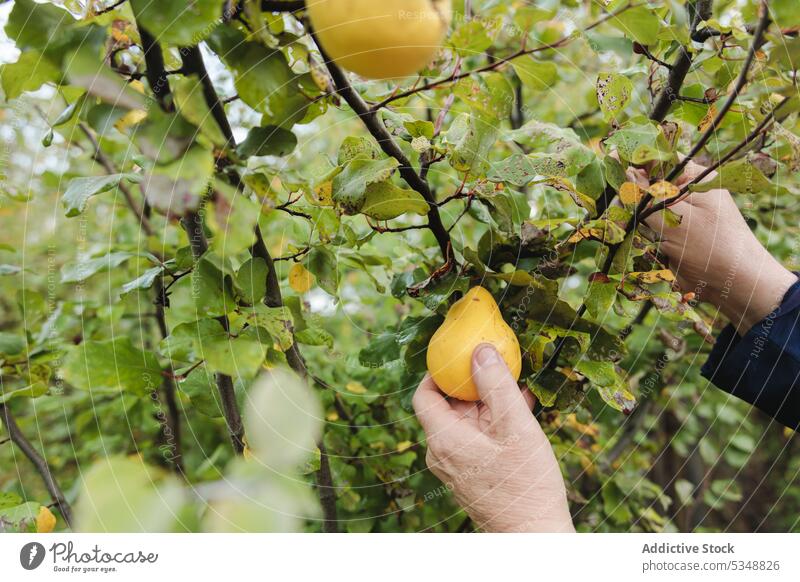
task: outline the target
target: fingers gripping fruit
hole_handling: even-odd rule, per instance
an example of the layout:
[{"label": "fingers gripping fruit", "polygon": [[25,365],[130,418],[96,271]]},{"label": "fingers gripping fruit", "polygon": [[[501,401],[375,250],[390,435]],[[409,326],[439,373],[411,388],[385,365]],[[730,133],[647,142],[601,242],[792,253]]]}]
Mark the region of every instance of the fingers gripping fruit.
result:
[{"label": "fingers gripping fruit", "polygon": [[414,74],[430,62],[438,49],[449,27],[451,16],[451,0],[309,0],[306,4],[311,23],[324,50],[337,64],[364,77],[375,79],[397,78]]},{"label": "fingers gripping fruit", "polygon": [[515,379],[519,379],[521,371],[521,355],[519,343],[515,334],[503,319],[497,304],[491,294],[483,287],[474,287],[450,308],[444,322],[434,334],[428,346],[427,357],[428,370],[437,386],[448,395],[465,401],[474,401],[479,399],[478,391],[472,379],[472,355],[475,348],[482,343],[491,343],[504,359]]}]

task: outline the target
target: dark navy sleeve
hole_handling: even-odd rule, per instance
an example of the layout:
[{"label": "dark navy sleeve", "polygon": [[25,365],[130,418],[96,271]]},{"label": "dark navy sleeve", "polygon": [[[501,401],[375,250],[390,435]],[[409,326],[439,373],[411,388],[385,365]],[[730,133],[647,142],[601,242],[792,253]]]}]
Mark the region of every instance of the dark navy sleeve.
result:
[{"label": "dark navy sleeve", "polygon": [[707,361],[701,371],[702,375],[718,387],[758,408],[786,426],[796,430],[800,425],[800,279],[786,293],[780,306],[752,328],[741,338],[731,324],[722,331]]}]

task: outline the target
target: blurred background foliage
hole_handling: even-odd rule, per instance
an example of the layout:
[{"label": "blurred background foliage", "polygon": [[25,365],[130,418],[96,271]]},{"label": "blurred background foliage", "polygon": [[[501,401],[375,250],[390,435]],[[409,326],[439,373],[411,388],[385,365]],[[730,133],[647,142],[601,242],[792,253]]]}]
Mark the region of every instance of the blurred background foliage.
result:
[{"label": "blurred background foliage", "polygon": [[[456,0],[449,39],[421,79],[369,82],[350,75],[349,81],[431,192],[432,199],[404,177],[352,105],[304,28],[303,11],[283,12],[279,2],[242,1],[233,18],[220,19],[229,2],[195,0],[187,18],[184,2],[16,1],[0,3],[2,182],[0,186],[0,395],[5,431],[0,432],[0,530],[67,529],[64,509],[73,506],[75,529],[131,531],[472,531],[474,526],[425,465],[425,438],[408,404],[425,366],[425,347],[451,300],[478,282],[491,289],[524,345],[524,380],[541,400],[536,412],[561,461],[578,531],[797,531],[800,500],[796,436],[699,377],[711,334],[726,322],[675,285],[648,232],[625,230],[643,191],[612,205],[630,166],[646,168],[657,183],[710,127],[713,135],[696,159],[710,165],[773,117],[721,175],[757,236],[789,267],[798,270],[797,173],[800,157],[797,121],[800,8],[795,0],[773,0],[767,34],[751,52],[760,8],[755,1]],[[153,85],[137,22],[159,42],[168,94]],[[653,113],[684,49],[692,56],[690,70],[662,117]],[[747,85],[715,132],[712,123],[751,53]],[[198,54],[232,130],[229,137],[209,101]],[[13,415],[17,428],[50,469],[32,463],[8,429]],[[266,257],[257,248],[256,225],[274,262],[282,305],[276,304]],[[432,208],[440,213],[450,250],[431,229]],[[244,411],[244,430],[237,431],[230,407]],[[293,360],[295,347],[301,349],[308,375]],[[45,485],[50,472],[64,498]]]}]

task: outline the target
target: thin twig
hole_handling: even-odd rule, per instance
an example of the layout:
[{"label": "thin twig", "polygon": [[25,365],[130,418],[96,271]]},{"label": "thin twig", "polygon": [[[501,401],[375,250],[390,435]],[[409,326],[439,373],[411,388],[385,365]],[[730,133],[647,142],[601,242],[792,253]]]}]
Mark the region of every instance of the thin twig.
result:
[{"label": "thin twig", "polygon": [[73,521],[72,510],[45,459],[25,436],[19,427],[9,407],[5,404],[0,404],[0,418],[5,426],[11,440],[23,453],[30,461],[42,478],[47,489],[69,528],[73,528]]},{"label": "thin twig", "polygon": [[428,219],[428,226],[436,239],[444,257],[448,257],[450,245],[450,238],[442,222],[436,203],[435,197],[428,184],[414,169],[410,162],[379,119],[374,109],[370,109],[357,92],[352,87],[343,71],[328,57],[309,25],[308,30],[321,54],[331,76],[337,93],[342,96],[351,108],[359,117],[367,129],[385,153],[399,162],[398,170],[401,176],[411,188],[420,193],[429,204]]},{"label": "thin twig", "polygon": [[[569,34],[554,42],[530,48],[523,47],[511,54],[481,67],[458,73],[457,67],[449,76],[432,81],[405,91],[394,94],[373,105],[371,111],[377,111],[395,101],[409,97],[416,94],[438,88],[444,85],[450,84],[472,75],[496,70],[515,59],[536,53],[564,47],[582,36],[574,34]],[[588,32],[605,22],[638,5],[633,3],[629,3],[615,11],[607,14],[585,28],[582,32]]]}]

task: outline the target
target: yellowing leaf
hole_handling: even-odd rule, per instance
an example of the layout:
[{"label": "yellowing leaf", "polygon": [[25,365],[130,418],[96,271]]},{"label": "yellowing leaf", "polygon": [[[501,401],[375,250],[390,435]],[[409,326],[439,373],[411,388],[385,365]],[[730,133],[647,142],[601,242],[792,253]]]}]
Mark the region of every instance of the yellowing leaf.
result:
[{"label": "yellowing leaf", "polygon": [[332,181],[329,180],[318,185],[313,188],[310,197],[310,202],[318,206],[331,207],[333,206],[332,189]]},{"label": "yellowing leaf", "polygon": [[45,506],[41,506],[36,517],[36,531],[39,533],[49,533],[54,530],[56,523],[56,518],[50,510],[50,509]]},{"label": "yellowing leaf", "polygon": [[335,411],[330,411],[326,416],[326,420],[330,422],[334,422],[339,420],[339,416],[337,412]]},{"label": "yellowing leaf", "polygon": [[626,275],[626,278],[635,280],[640,284],[653,284],[661,282],[668,282],[670,283],[675,281],[675,276],[673,272],[667,268],[663,270],[658,270],[647,272],[631,272]]},{"label": "yellowing leaf", "polygon": [[147,111],[139,109],[134,109],[126,113],[114,123],[114,127],[119,131],[123,133],[125,132],[127,128],[137,124],[147,117]]},{"label": "yellowing leaf", "polygon": [[676,185],[666,181],[660,181],[650,186],[649,191],[652,196],[657,199],[660,199],[672,197],[678,194],[680,190]]},{"label": "yellowing leaf", "polygon": [[619,195],[620,201],[625,205],[631,205],[636,204],[641,200],[643,193],[641,188],[636,184],[632,182],[625,182],[620,186]]},{"label": "yellowing leaf", "polygon": [[290,268],[288,276],[290,287],[295,291],[299,293],[305,293],[310,290],[314,283],[314,277],[301,263],[296,263]]},{"label": "yellowing leaf", "polygon": [[357,394],[363,394],[367,393],[367,388],[361,383],[357,381],[351,381],[346,384],[346,390],[352,393]]},{"label": "yellowing leaf", "polygon": [[410,448],[413,444],[411,441],[405,440],[407,441],[402,441],[397,444],[396,448],[397,452],[401,453]]},{"label": "yellowing leaf", "polygon": [[716,117],[718,112],[715,104],[711,104],[706,114],[699,124],[698,127],[698,131],[703,132],[707,131],[711,126],[713,122]]}]

